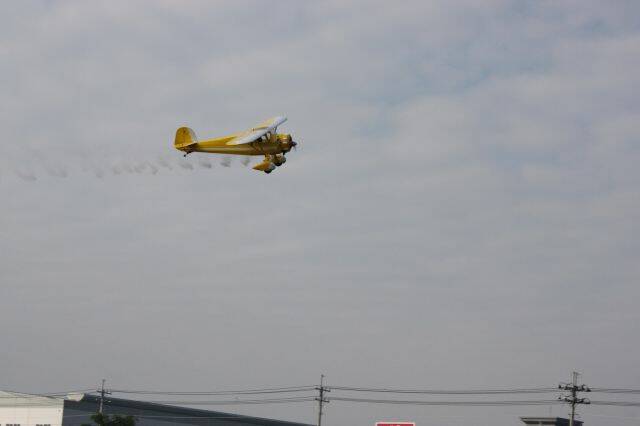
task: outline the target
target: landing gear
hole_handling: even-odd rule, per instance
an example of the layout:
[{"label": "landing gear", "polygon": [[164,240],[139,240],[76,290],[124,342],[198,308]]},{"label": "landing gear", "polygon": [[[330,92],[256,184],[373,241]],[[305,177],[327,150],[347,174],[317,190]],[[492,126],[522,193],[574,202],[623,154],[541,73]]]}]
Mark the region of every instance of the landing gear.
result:
[{"label": "landing gear", "polygon": [[284,154],[285,153],[280,153],[273,156],[272,157],[272,162],[277,166],[275,167],[279,167],[285,163],[287,159],[286,158]]}]

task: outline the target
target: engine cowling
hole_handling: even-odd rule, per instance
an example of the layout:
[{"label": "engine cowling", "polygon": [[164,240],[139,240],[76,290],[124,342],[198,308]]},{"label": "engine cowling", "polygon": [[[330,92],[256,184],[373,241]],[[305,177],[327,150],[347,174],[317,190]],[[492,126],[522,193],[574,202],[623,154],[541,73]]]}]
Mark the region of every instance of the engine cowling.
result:
[{"label": "engine cowling", "polygon": [[277,137],[280,143],[280,145],[281,149],[285,152],[289,152],[293,147],[297,145],[292,139],[291,135],[287,134],[278,134]]}]

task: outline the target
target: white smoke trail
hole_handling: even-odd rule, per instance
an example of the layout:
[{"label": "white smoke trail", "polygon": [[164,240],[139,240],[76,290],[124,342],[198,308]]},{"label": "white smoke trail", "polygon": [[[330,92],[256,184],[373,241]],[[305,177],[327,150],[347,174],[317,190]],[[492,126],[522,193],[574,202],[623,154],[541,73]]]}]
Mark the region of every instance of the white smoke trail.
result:
[{"label": "white smoke trail", "polygon": [[158,173],[158,168],[150,162],[146,162],[152,175],[154,175]]},{"label": "white smoke trail", "polygon": [[[154,159],[113,157],[105,154],[96,159],[86,155],[74,158],[66,157],[60,161],[36,157],[35,164],[30,164],[31,159],[26,158],[15,167],[8,163],[3,171],[5,172],[3,182],[7,182],[5,177],[13,175],[23,181],[34,182],[48,177],[55,178],[67,178],[82,175],[88,175],[100,179],[111,176],[119,176],[144,174],[145,175],[160,175],[167,172],[184,171],[192,171],[200,169],[214,169],[218,160],[222,167],[230,168],[233,163],[234,156],[191,156],[186,158],[180,157],[169,157],[159,156]],[[246,167],[250,163],[251,157],[243,156],[236,161]]]},{"label": "white smoke trail", "polygon": [[123,163],[121,167],[123,171],[130,174],[134,173],[134,169],[129,164],[125,163]]},{"label": "white smoke trail", "polygon": [[134,171],[134,172],[139,173],[139,174],[144,172],[145,171],[147,167],[145,163],[139,163],[137,164],[136,164],[132,167]]},{"label": "white smoke trail", "polygon": [[44,167],[46,172],[49,176],[62,178],[66,178],[68,175],[67,167],[63,166],[50,166],[45,164]]},{"label": "white smoke trail", "polygon": [[37,178],[33,172],[29,171],[25,172],[17,169],[12,170],[17,176],[23,180],[28,181],[35,181],[38,179]]},{"label": "white smoke trail", "polygon": [[211,169],[213,165],[212,164],[210,161],[202,158],[198,161],[199,166],[203,168]]},{"label": "white smoke trail", "polygon": [[102,169],[96,166],[95,165],[92,169],[93,173],[95,176],[95,177],[101,179],[102,177],[103,179],[104,173]]},{"label": "white smoke trail", "polygon": [[158,158],[157,161],[157,162],[160,166],[169,170],[170,170],[174,169],[172,167],[166,160],[162,158]]},{"label": "white smoke trail", "polygon": [[192,170],[194,169],[193,165],[185,160],[179,160],[178,163],[181,168],[188,170]]}]

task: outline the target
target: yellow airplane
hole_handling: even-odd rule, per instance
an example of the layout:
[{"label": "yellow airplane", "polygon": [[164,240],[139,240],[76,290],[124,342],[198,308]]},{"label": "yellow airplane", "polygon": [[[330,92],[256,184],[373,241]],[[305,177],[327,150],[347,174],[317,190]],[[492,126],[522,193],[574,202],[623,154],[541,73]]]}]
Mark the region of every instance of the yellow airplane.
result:
[{"label": "yellow airplane", "polygon": [[245,156],[264,155],[264,160],[252,168],[268,174],[286,162],[285,154],[298,144],[292,140],[291,134],[278,134],[276,130],[278,126],[286,121],[287,117],[279,116],[264,121],[255,127],[246,131],[212,139],[199,141],[192,129],[185,127],[179,128],[176,133],[174,145],[176,149],[185,152],[185,157],[192,152],[245,155]]}]

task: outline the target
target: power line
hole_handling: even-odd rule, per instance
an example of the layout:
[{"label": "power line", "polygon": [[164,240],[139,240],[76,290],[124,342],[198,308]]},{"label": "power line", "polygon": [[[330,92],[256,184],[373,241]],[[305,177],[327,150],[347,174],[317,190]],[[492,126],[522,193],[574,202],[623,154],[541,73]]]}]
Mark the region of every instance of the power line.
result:
[{"label": "power line", "polygon": [[[385,388],[342,386],[324,386],[325,390],[331,390],[351,392],[391,393],[406,394],[443,395],[483,395],[506,394],[540,394],[557,392],[559,388],[547,387],[521,388],[465,389],[419,389]],[[308,385],[304,386],[296,386],[248,389],[200,391],[192,391],[188,390],[182,391],[145,390],[127,389],[109,389],[109,392],[127,394],[158,395],[207,396],[212,395],[233,395],[250,394],[291,393],[318,390],[317,385]],[[65,396],[71,393],[77,393],[96,392],[95,389],[84,389],[25,395],[24,398],[35,397],[46,397]],[[589,388],[592,393],[635,394],[640,394],[640,389],[612,388]],[[0,396],[0,398],[16,398],[13,396]]]},{"label": "power line", "polygon": [[[295,403],[316,401],[316,397],[311,396],[305,396],[286,398],[253,399],[241,400],[240,399],[230,400],[201,401],[185,400],[162,400],[140,401],[139,402],[158,404],[173,405],[200,406],[223,405],[245,405],[268,404]],[[29,401],[12,403],[11,406],[24,407],[59,406],[64,400],[54,400],[52,401],[41,401],[43,402]],[[105,399],[104,403],[113,402]],[[98,407],[98,412],[100,412],[100,403]]]},{"label": "power line", "polygon": [[637,402],[617,401],[591,401],[591,405],[608,406],[614,406],[635,407],[640,407],[640,402],[636,401]]},{"label": "power line", "polygon": [[[303,403],[317,401],[319,405],[318,415],[318,424],[322,422],[324,404],[333,401],[359,403],[446,406],[483,406],[550,405],[561,403],[569,403],[572,407],[571,417],[575,417],[575,409],[578,404],[590,404],[600,406],[625,407],[640,407],[640,402],[630,401],[590,401],[586,398],[579,398],[579,392],[590,392],[608,394],[624,394],[633,395],[640,394],[640,389],[626,388],[592,388],[577,384],[577,373],[574,373],[572,383],[562,384],[557,388],[535,387],[473,389],[430,389],[342,386],[325,386],[323,376],[319,386],[296,386],[200,391],[167,391],[148,389],[106,389],[103,384],[99,390],[83,389],[35,394],[0,395],[0,400],[17,400],[13,403],[20,406],[57,405],[67,394],[80,393],[97,393],[100,405],[104,404],[106,396],[112,393],[139,395],[158,395],[192,397],[221,396],[235,396],[235,399],[192,400],[185,398],[178,400],[152,400],[143,402],[174,405],[238,405]],[[558,392],[558,388],[568,393],[555,400],[540,399],[514,400],[478,400],[474,401],[464,400],[450,400],[442,401],[432,400],[390,399],[362,397],[349,397],[348,393],[413,394],[417,395],[482,396],[500,395],[541,394]],[[264,395],[264,398],[237,399],[243,396]],[[334,390],[338,395],[328,398],[325,394]],[[313,390],[320,393],[315,395],[309,395]]]},{"label": "power line", "polygon": [[417,405],[440,406],[515,406],[538,405],[550,405],[559,404],[559,400],[532,400],[478,401],[435,401],[413,400],[377,399],[359,398],[337,397],[330,397],[329,401],[339,401],[361,403],[384,404]]},{"label": "power line", "polygon": [[314,396],[299,396],[301,397],[280,398],[258,399],[252,399],[242,400],[238,399],[234,400],[200,401],[178,400],[164,401],[151,400],[153,401],[141,401],[141,402],[172,405],[232,405],[255,404],[291,403],[306,402],[316,401]]},{"label": "power line", "polygon": [[437,390],[415,389],[372,388],[340,386],[331,386],[327,389],[335,390],[355,392],[388,393],[409,394],[449,395],[482,395],[505,394],[524,394],[547,393],[557,392],[557,388],[526,388],[504,389],[467,390]]},{"label": "power line", "polygon": [[605,388],[591,388],[591,392],[604,393],[629,394],[640,394],[640,389],[627,389]]},{"label": "power line", "polygon": [[233,390],[201,391],[167,391],[145,390],[110,389],[114,393],[133,394],[156,395],[171,395],[194,396],[223,395],[252,395],[263,394],[286,393],[292,393],[308,391],[312,391],[317,388],[314,386],[293,386],[289,387],[282,387],[255,389]]}]

